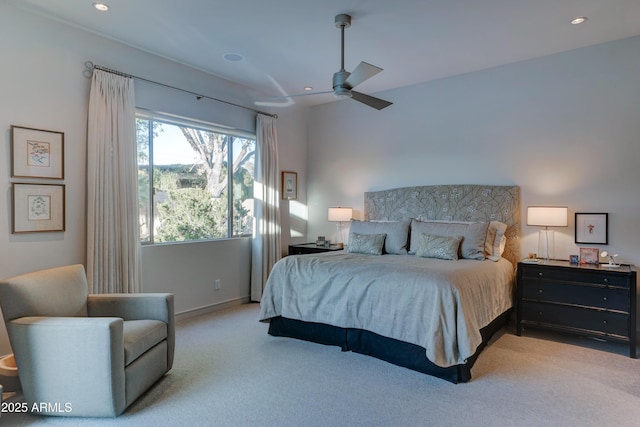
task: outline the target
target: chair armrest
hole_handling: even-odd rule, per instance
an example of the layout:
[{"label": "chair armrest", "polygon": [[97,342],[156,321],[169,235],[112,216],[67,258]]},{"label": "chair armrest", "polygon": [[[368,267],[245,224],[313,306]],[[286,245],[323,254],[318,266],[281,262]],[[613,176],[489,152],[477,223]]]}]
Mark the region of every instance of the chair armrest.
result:
[{"label": "chair armrest", "polygon": [[[108,317],[97,318],[75,317],[22,317],[6,323],[18,367],[19,376],[25,397],[34,402],[56,402],[63,401],[70,404],[74,413],[103,414],[102,416],[116,416],[115,412],[124,410],[125,394],[123,319]],[[93,402],[103,402],[97,408]],[[110,411],[105,407],[115,408]]]},{"label": "chair armrest", "polygon": [[149,319],[162,321],[168,323],[174,321],[174,309],[173,294],[165,293],[143,293],[139,294],[89,294],[87,304],[88,313],[90,317],[119,317],[125,320],[138,320]]},{"label": "chair armrest", "polygon": [[170,293],[142,293],[138,294],[91,294],[88,296],[87,305],[88,312],[90,317],[109,316],[119,317],[125,320],[142,320],[147,319],[163,321],[167,323],[167,347],[168,353],[167,357],[169,370],[172,366],[174,356],[175,340],[175,325],[174,302],[174,295]]}]

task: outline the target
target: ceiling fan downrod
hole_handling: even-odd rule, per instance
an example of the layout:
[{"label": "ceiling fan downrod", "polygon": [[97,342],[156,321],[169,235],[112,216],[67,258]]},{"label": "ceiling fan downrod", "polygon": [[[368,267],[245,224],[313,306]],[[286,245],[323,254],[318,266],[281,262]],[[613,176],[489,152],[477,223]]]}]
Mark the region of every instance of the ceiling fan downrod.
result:
[{"label": "ceiling fan downrod", "polygon": [[351,24],[351,16],[346,14],[340,14],[335,17],[335,23],[336,27],[340,28],[341,32],[341,67],[340,71],[345,71],[344,64],[344,56],[345,58],[344,49],[345,44],[344,42],[345,38],[344,33],[345,28],[348,28]]},{"label": "ceiling fan downrod", "polygon": [[346,14],[340,14],[335,17],[335,24],[341,31],[341,69],[333,75],[333,83],[334,97],[339,98],[347,98],[352,96],[351,92],[349,87],[345,87],[344,83],[351,74],[345,70],[345,28],[348,28],[351,24],[351,16]]}]

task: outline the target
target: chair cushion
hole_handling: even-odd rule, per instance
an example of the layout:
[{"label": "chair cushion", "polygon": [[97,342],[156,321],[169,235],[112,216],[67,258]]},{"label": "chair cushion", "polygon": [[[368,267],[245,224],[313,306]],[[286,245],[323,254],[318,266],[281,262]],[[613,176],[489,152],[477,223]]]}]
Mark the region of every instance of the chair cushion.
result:
[{"label": "chair cushion", "polygon": [[136,359],[154,346],[167,338],[167,323],[156,320],[131,320],[129,321],[124,321],[124,326],[123,330],[124,338],[125,362],[125,366],[127,366]]}]

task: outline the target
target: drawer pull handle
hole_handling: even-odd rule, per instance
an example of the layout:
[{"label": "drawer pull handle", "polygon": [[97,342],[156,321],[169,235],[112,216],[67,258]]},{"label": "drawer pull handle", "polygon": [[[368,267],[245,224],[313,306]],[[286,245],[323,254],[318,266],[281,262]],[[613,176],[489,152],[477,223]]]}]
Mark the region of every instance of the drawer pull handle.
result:
[{"label": "drawer pull handle", "polygon": [[538,274],[539,276],[543,276],[543,272],[539,272]]},{"label": "drawer pull handle", "polygon": [[604,297],[603,298],[604,301],[608,301],[608,299],[606,296]]},{"label": "drawer pull handle", "polygon": [[544,292],[542,291],[544,290],[540,289],[538,291],[540,294]]},{"label": "drawer pull handle", "polygon": [[603,279],[605,283],[608,283],[608,278],[605,278]]},{"label": "drawer pull handle", "polygon": [[539,315],[541,316],[543,313],[542,311],[539,311],[538,314]]},{"label": "drawer pull handle", "polygon": [[608,324],[607,320],[603,320],[603,324],[606,324],[604,325]]}]

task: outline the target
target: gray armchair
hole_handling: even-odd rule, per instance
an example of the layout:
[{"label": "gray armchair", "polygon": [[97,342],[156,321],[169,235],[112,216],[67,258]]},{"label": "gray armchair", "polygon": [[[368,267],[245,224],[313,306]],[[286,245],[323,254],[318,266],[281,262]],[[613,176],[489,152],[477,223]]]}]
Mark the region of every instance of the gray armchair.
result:
[{"label": "gray armchair", "polygon": [[115,294],[89,295],[85,271],[83,265],[73,265],[24,274],[0,281],[0,303],[17,365],[24,398],[28,405],[47,403],[52,405],[41,414],[66,416],[116,417],[172,368],[175,340],[174,307],[173,294]]}]

